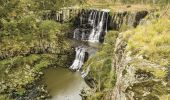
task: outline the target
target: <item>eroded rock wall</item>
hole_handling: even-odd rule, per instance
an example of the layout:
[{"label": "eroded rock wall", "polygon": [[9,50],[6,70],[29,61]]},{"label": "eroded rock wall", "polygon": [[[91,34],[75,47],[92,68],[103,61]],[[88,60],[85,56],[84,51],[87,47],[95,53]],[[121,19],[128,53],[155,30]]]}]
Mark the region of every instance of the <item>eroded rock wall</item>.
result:
[{"label": "eroded rock wall", "polygon": [[[108,100],[169,100],[168,98],[170,90],[169,83],[169,70],[167,65],[162,65],[162,64],[155,61],[151,61],[154,59],[154,55],[151,60],[146,57],[146,55],[140,54],[134,54],[135,51],[130,50],[129,47],[132,45],[128,42],[130,38],[125,38],[125,34],[129,33],[127,32],[122,32],[124,33],[120,33],[116,41],[115,50],[115,54],[113,62],[114,62],[113,67],[116,71],[116,83],[114,87],[112,92],[108,93],[108,94],[105,99]],[[149,29],[158,22],[153,23],[151,20],[149,25],[150,27]],[[161,58],[160,62],[165,59],[166,59],[170,56],[167,56],[167,58]],[[148,31],[144,31],[149,35],[150,30],[146,30]],[[160,23],[164,23],[164,20],[160,20],[162,21],[157,21]],[[166,28],[162,29],[159,29],[162,31],[166,31]],[[140,48],[138,48],[136,49],[140,50],[144,50]],[[149,42],[145,44],[146,47],[149,43]],[[146,29],[144,25],[143,27],[145,29]],[[168,21],[167,19],[167,23],[168,25]],[[163,51],[161,52],[165,52],[167,51]],[[166,26],[164,27],[169,27],[167,26]],[[142,38],[145,39],[145,37]],[[156,47],[159,48],[159,47],[160,46]],[[140,30],[139,28],[138,31]]]}]

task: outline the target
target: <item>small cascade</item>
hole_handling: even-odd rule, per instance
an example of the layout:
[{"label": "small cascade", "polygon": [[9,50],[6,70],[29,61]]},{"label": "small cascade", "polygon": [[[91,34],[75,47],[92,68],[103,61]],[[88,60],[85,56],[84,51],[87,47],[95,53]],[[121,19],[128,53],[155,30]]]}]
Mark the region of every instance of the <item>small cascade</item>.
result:
[{"label": "small cascade", "polygon": [[81,40],[84,41],[85,37],[85,33],[86,32],[82,31],[82,35]]},{"label": "small cascade", "polygon": [[80,32],[80,31],[77,27],[74,31],[74,33],[73,38],[78,40],[78,36],[77,36]]},{"label": "small cascade", "polygon": [[87,70],[83,70],[81,73],[81,76],[84,78],[87,76],[90,70],[90,66],[88,66]]},{"label": "small cascade", "polygon": [[80,70],[83,65],[85,57],[85,48],[80,46],[81,47],[76,47],[75,52],[76,50],[76,55],[75,59],[73,63],[70,67],[70,69],[76,70]]}]

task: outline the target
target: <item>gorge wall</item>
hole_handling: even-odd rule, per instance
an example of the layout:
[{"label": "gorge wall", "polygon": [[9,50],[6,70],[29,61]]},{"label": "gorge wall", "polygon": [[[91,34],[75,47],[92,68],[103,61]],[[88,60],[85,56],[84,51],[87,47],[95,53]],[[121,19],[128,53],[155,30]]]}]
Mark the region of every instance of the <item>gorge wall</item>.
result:
[{"label": "gorge wall", "polygon": [[[127,55],[125,53],[125,49],[127,44],[126,41],[124,41],[122,37],[122,33],[116,32],[118,33],[110,32],[106,32],[101,35],[102,39],[98,42],[104,43],[102,45],[103,47],[98,51],[96,55],[88,60],[83,67],[84,72],[86,72],[87,77],[86,75],[85,79],[88,85],[94,90],[93,92],[88,94],[84,94],[85,99],[86,97],[90,99],[91,98],[96,98],[100,99],[106,96],[105,100],[106,99],[111,100],[124,100],[128,99],[133,100],[134,96],[132,92],[126,93],[127,89],[130,85],[130,84],[139,79],[134,78],[138,72],[140,78],[140,75],[142,72],[144,74],[144,72],[137,71],[132,67],[127,67],[129,62],[131,62],[132,59]],[[124,31],[129,29],[136,28],[143,19],[149,14],[153,11],[144,11],[130,12],[124,11],[126,12],[109,12],[109,15],[107,19],[107,13],[105,19],[109,20],[104,22],[106,23],[107,21],[107,25],[105,25],[103,31],[107,26],[107,30]],[[90,38],[83,38],[86,37],[91,37],[88,33],[92,33],[92,31],[90,32],[91,31],[88,32],[89,27],[87,23],[91,17],[88,16],[93,16],[95,19],[95,10],[86,10],[88,11],[83,11],[82,15],[80,14],[78,18],[80,18],[79,19],[76,24],[84,31],[79,31],[79,29],[76,29],[73,37],[79,40],[87,40]],[[107,53],[111,55],[104,54],[106,55],[100,55],[100,52]],[[111,82],[112,87],[108,88],[106,84],[110,84]],[[113,92],[104,89],[110,89],[110,88],[114,88]],[[85,35],[84,30],[88,30],[87,31],[87,36]],[[106,95],[103,91],[110,93],[111,94]],[[90,95],[94,93],[100,93],[95,95]],[[115,38],[116,34],[118,34],[118,35],[117,39]],[[106,63],[112,65],[105,66]],[[150,75],[148,72],[147,75],[144,75],[145,76]],[[108,48],[106,48],[106,47],[108,46],[112,46]],[[101,59],[101,56],[105,56],[104,58],[102,57]],[[111,41],[113,42],[107,42],[109,41],[107,40]],[[110,49],[110,51],[105,50]],[[111,37],[107,37],[110,35]],[[101,72],[101,74],[99,73],[97,72]],[[88,12],[93,11],[90,13]],[[132,60],[134,61],[137,59]],[[114,78],[114,80],[111,79]],[[86,24],[81,24],[84,23]],[[114,53],[113,55],[111,54]],[[106,57],[108,56],[109,58]],[[111,62],[109,61],[112,60]]]},{"label": "gorge wall", "polygon": [[[77,18],[76,16],[75,21],[74,23],[76,27],[76,28],[73,33],[73,39],[75,39],[79,41],[81,41],[93,43],[102,43],[104,42],[104,38],[107,33],[107,30],[117,30],[121,28],[121,26],[125,25],[128,27],[136,27],[139,23],[141,19],[145,17],[148,13],[148,11],[130,12],[124,11],[126,12],[113,12],[113,15],[111,15],[112,11],[111,13],[109,9],[82,9],[80,13],[79,11]],[[90,56],[86,50],[86,48],[82,46],[80,47],[76,47],[76,57],[71,67],[71,69],[76,69],[80,70],[83,65],[84,61],[85,53],[86,53]],[[87,47],[89,46],[90,48],[90,45],[87,45]],[[70,11],[69,9],[68,11]]]},{"label": "gorge wall", "polygon": [[[116,72],[116,83],[112,91],[107,95],[105,99],[110,100],[134,100],[138,99],[153,100],[168,100],[169,88],[169,81],[168,76],[169,78],[168,72],[169,74],[168,68],[167,66],[163,64],[163,65],[154,60],[154,56],[152,56],[152,59],[146,58],[147,57],[145,56],[149,54],[141,53],[141,54],[137,51],[133,51],[133,49],[128,48],[132,46],[129,41],[137,37],[133,37],[132,33],[131,35],[126,35],[131,32],[135,32],[134,34],[138,34],[139,35],[138,33],[143,34],[143,36],[147,33],[148,36],[152,35],[151,34],[150,31],[151,27],[154,27],[158,25],[154,23],[163,23],[169,20],[164,19],[166,20],[161,20],[157,22],[152,22],[149,24],[144,24],[147,26],[141,26],[136,29],[136,31],[132,31],[124,32],[120,33],[116,41],[115,49],[115,53],[113,61],[113,67],[115,68]],[[142,47],[136,46],[135,48],[139,50],[139,51],[146,50]],[[163,31],[167,31],[165,30],[168,29],[168,26],[164,26],[167,28],[159,30]],[[160,54],[160,56],[156,59],[162,59]],[[146,43],[145,46],[149,45],[149,43]],[[142,29],[146,29],[145,31],[141,31]],[[158,30],[154,30],[155,34]],[[147,38],[143,37],[143,40]],[[159,49],[159,46],[155,47]],[[166,50],[161,52],[166,52],[167,54]],[[140,33],[141,32],[146,32],[146,33]]]}]

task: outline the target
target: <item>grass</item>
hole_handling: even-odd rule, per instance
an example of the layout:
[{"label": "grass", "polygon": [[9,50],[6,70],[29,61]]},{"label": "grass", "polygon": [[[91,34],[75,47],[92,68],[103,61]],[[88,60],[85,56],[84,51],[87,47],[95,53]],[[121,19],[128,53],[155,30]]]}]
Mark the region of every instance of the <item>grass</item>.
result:
[{"label": "grass", "polygon": [[[130,91],[129,90],[134,92],[134,98],[138,99],[142,99],[151,100],[151,99],[158,100],[169,100],[169,84],[169,75],[170,57],[170,19],[166,16],[150,20],[146,23],[142,25],[140,25],[135,29],[131,29],[125,32],[123,32],[123,37],[127,44],[125,52],[129,54],[130,52],[130,57],[133,59],[129,62],[128,67],[134,67],[136,71],[136,76],[138,75],[140,76],[139,80],[137,77],[137,82],[130,86],[129,87],[126,91]],[[148,77],[142,77],[142,73],[143,73]],[[149,93],[145,95],[148,91],[149,91]]]},{"label": "grass", "polygon": [[104,9],[110,9],[111,11],[111,12],[126,11],[137,12],[135,11],[147,10],[149,11],[153,9],[157,9],[160,7],[156,6],[152,6],[154,5],[151,6],[150,4],[130,4],[116,3],[118,2],[114,3],[113,1],[107,0],[87,0],[86,3],[85,3],[80,7],[87,9],[91,8]]},{"label": "grass", "polygon": [[[132,54],[137,54],[142,55],[149,59],[149,60],[157,63],[161,65],[168,65],[168,62],[170,58],[168,55],[170,54],[170,46],[170,34],[169,36],[170,30],[170,20],[166,19],[161,19],[157,21],[154,21],[152,25],[149,25],[145,27],[139,27],[135,30],[134,34],[130,38],[128,42],[129,46],[128,45],[128,49],[132,51]],[[162,62],[160,61],[163,60]]]},{"label": "grass", "polygon": [[[128,31],[124,33],[124,37],[128,42],[127,51],[131,51],[131,56],[135,57],[136,56],[142,56],[143,58],[144,59],[150,61],[151,63],[155,63],[155,67],[158,66],[166,67],[170,66],[170,40],[170,20],[167,18],[160,18],[162,19],[152,21],[151,23],[144,26],[140,26],[135,29]],[[151,72],[156,76],[160,78],[165,77],[166,75],[166,71],[161,69],[160,70],[156,70],[160,68],[150,69],[149,69],[150,67],[145,66],[139,68],[144,68],[150,72]],[[142,62],[144,61],[139,61]]]}]

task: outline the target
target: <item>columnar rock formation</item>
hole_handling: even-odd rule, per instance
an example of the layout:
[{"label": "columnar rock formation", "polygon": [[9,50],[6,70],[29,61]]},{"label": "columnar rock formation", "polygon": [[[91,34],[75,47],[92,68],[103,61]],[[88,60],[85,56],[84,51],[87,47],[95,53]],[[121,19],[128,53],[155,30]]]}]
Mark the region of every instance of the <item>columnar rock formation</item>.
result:
[{"label": "columnar rock formation", "polygon": [[134,12],[126,11],[122,11],[118,12],[112,12],[114,13],[110,16],[109,21],[109,28],[112,29],[118,30],[120,29],[122,25],[126,25],[130,27],[137,27],[137,26],[142,19],[150,12],[146,11],[138,11]]},{"label": "columnar rock formation", "polygon": [[104,36],[107,31],[108,20],[109,14],[109,10],[104,10],[105,9],[101,10],[89,10],[83,11],[81,15],[79,16],[78,23],[79,21],[77,29],[74,32],[74,36],[72,37],[78,40],[88,41],[91,42],[102,42],[104,38]]},{"label": "columnar rock formation", "polygon": [[54,20],[58,22],[66,22],[71,21],[69,20],[75,17],[75,16],[79,14],[82,10],[80,8],[74,7],[64,7],[66,8],[62,8],[58,11],[46,11],[44,15],[43,14],[43,19],[47,19]]}]

